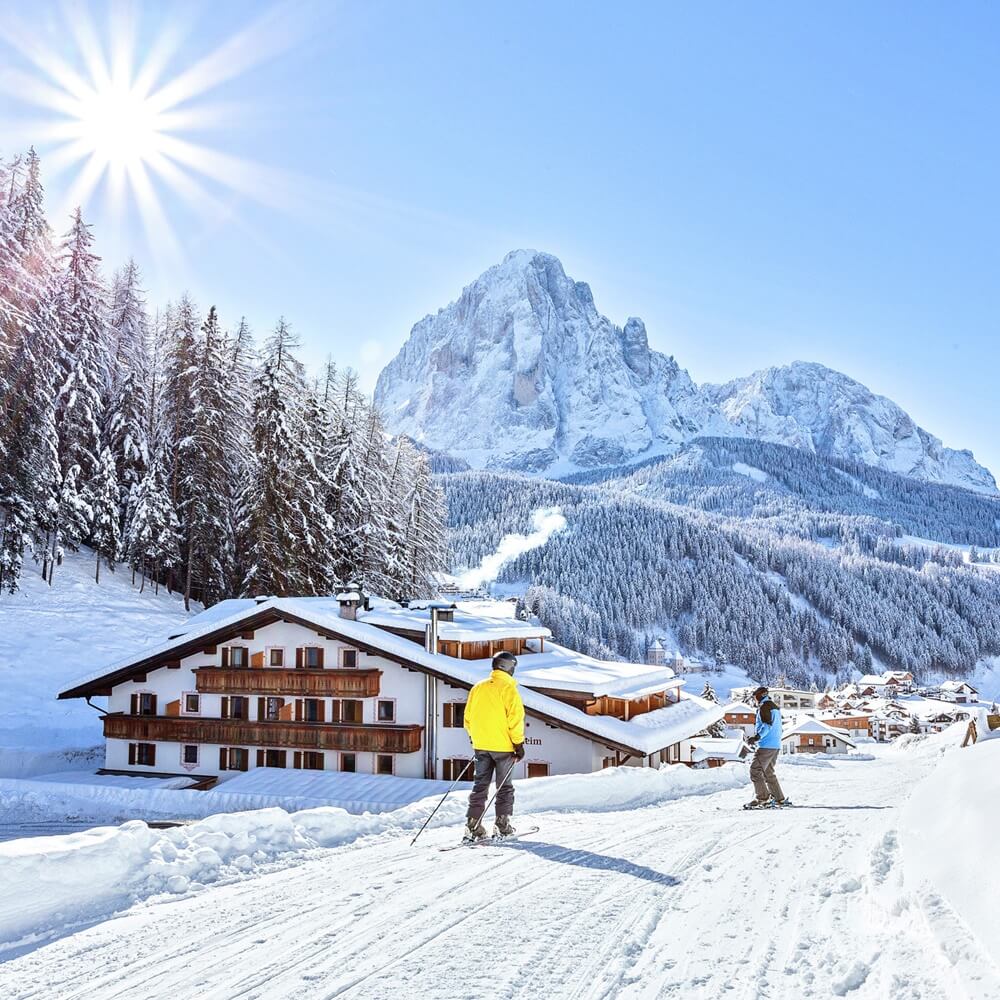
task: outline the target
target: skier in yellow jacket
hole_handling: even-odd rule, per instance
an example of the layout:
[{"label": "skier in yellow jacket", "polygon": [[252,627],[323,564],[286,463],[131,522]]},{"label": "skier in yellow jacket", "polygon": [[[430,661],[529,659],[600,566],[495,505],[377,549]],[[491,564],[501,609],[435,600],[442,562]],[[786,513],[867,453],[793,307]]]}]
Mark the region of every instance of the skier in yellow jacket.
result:
[{"label": "skier in yellow jacket", "polygon": [[514,800],[514,789],[510,777],[513,764],[524,758],[524,708],[513,675],[518,660],[512,653],[504,651],[493,656],[491,676],[471,689],[464,712],[464,725],[473,744],[475,761],[474,784],[470,797],[464,838],[471,841],[486,838],[486,832],[482,824],[491,780],[495,777],[497,788],[495,803],[496,821],[494,837],[512,836],[515,832],[511,824]]}]

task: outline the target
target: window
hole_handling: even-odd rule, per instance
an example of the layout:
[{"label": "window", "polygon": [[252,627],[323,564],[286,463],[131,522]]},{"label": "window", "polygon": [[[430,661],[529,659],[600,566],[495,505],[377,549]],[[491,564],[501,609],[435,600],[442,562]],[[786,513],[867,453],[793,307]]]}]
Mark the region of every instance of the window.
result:
[{"label": "window", "polygon": [[341,764],[341,771],[346,772],[356,772],[357,768],[356,754],[352,753],[342,753],[340,758]]},{"label": "window", "polygon": [[157,709],[157,699],[155,694],[149,693],[136,693],[131,695],[130,711],[132,715],[155,716]]},{"label": "window", "polygon": [[808,745],[813,747],[814,743],[814,738],[812,737],[808,737]]},{"label": "window", "polygon": [[249,751],[245,748],[226,748],[224,747],[220,749],[220,770],[247,771],[249,766]]},{"label": "window", "polygon": [[346,699],[341,701],[340,705],[341,721],[345,723],[362,723],[363,719],[363,701],[355,699]]},{"label": "window", "polygon": [[526,774],[528,778],[541,777],[549,776],[549,763],[529,762],[527,765]]},{"label": "window", "polygon": [[200,714],[200,695],[188,693],[184,695],[184,710],[186,714]]},{"label": "window", "polygon": [[182,763],[186,765],[190,764],[196,766],[199,762],[199,745],[184,745],[182,748]]},{"label": "window", "polygon": [[461,728],[464,724],[464,717],[465,703],[445,703],[444,707],[444,727]]},{"label": "window", "polygon": [[280,711],[283,706],[283,699],[276,697],[266,697],[265,702],[264,721],[279,721],[280,717]]},{"label": "window", "polygon": [[224,696],[221,700],[221,717],[224,719],[245,720],[249,718],[248,711],[249,699],[244,696]]},{"label": "window", "polygon": [[308,722],[324,722],[324,704],[322,700],[318,699],[305,699],[303,703],[303,721]]},{"label": "window", "polygon": [[324,756],[322,752],[310,751],[300,752],[296,752],[296,766],[309,770],[324,770]]},{"label": "window", "polygon": [[322,647],[309,646],[311,647],[303,647],[298,650],[297,661],[297,665],[307,669],[318,669],[323,668],[324,664],[323,651]]},{"label": "window", "polygon": [[457,781],[461,775],[464,780],[472,780],[472,769],[470,760],[463,758],[449,758],[442,761],[442,776],[444,780],[451,781]]},{"label": "window", "polygon": [[376,757],[376,764],[375,773],[381,775],[392,775],[394,772],[394,759],[392,754],[378,754]]},{"label": "window", "polygon": [[284,666],[284,648],[270,648],[268,651],[268,665],[271,667],[280,667]]},{"label": "window", "polygon": [[358,665],[358,650],[354,649],[341,649],[340,654],[340,666],[343,668],[356,668]]},{"label": "window", "polygon": [[390,723],[395,722],[395,709],[396,707],[395,700],[385,699],[380,699],[377,703],[377,721]]},{"label": "window", "polygon": [[286,768],[286,750],[267,749],[264,752],[263,766],[273,768]]},{"label": "window", "polygon": [[133,744],[129,744],[129,765],[155,766],[156,749],[155,744],[147,743],[137,743]]},{"label": "window", "polygon": [[247,647],[236,646],[223,648],[223,666],[227,666],[235,668],[246,668],[249,662],[248,651]]}]

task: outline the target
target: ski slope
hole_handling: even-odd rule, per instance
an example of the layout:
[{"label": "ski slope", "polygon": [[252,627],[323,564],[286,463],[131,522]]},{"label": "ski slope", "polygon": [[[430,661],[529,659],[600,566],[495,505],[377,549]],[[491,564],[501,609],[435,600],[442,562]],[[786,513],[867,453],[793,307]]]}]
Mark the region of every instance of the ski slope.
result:
[{"label": "ski slope", "polygon": [[[0,965],[0,996],[14,1000],[198,998],[202,1000],[413,997],[422,1000],[655,998],[865,998],[985,1000],[1000,996],[1000,940],[990,938],[989,924],[976,938],[959,917],[962,900],[906,862],[914,821],[901,826],[901,808],[942,762],[964,754],[954,775],[965,774],[966,760],[996,766],[979,748],[941,753],[946,741],[936,737],[907,751],[883,750],[871,761],[798,760],[780,767],[785,789],[802,807],[783,811],[743,812],[744,786],[627,811],[531,812],[542,831],[513,845],[439,852],[459,836],[459,826],[431,828],[413,849],[408,831],[390,830],[337,848],[309,850],[243,879],[174,898],[146,901],[113,918],[71,932]],[[967,857],[987,872],[990,859]]]}]

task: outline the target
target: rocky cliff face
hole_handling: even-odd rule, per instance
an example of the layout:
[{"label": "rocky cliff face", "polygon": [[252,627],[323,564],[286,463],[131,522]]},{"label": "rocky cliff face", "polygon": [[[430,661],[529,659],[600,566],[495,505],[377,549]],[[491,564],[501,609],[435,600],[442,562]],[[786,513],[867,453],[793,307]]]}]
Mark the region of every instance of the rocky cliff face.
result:
[{"label": "rocky cliff face", "polygon": [[527,249],[513,252],[463,290],[458,300],[416,324],[398,356],[381,372],[374,395],[391,431],[407,435],[423,446],[461,459],[478,468],[504,468],[551,475],[617,464],[672,451],[678,445],[702,434],[747,436],[806,449],[825,456],[851,458],[912,477],[996,493],[993,477],[966,451],[947,449],[895,404],[848,377],[817,364],[801,363],[766,370],[721,386],[697,386],[673,358],[650,349],[643,321],[632,317],[620,328],[597,311],[589,285],[569,279],[556,257]]},{"label": "rocky cliff face", "polygon": [[984,492],[996,492],[996,485],[990,472],[975,461],[971,452],[945,448],[940,440],[918,426],[898,405],[847,376],[818,364],[799,362],[765,370],[720,386],[703,386],[704,392],[731,424],[750,437],[800,448],[828,457],[849,458],[910,477],[969,488]]},{"label": "rocky cliff face", "polygon": [[568,278],[556,257],[533,251],[515,251],[467,287],[457,301],[415,325],[400,354],[381,372],[375,397],[392,431],[406,434],[429,447],[462,457],[474,466],[550,472],[617,464],[676,444],[700,433],[727,433],[727,423],[673,359],[650,350],[643,321],[633,318],[622,329],[597,312],[589,286]]}]

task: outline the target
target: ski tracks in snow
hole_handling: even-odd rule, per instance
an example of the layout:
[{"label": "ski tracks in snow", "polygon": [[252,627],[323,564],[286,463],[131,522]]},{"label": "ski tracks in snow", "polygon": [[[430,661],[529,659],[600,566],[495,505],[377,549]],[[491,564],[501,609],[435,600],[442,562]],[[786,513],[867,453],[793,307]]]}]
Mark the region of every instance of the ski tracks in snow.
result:
[{"label": "ski tracks in snow", "polygon": [[17,1000],[386,1000],[402,996],[426,1000],[534,1000],[700,1000],[794,1000],[845,997],[863,1000],[979,1000],[1000,996],[1000,976],[944,901],[906,879],[893,826],[898,806],[925,764],[897,758],[830,768],[788,767],[782,777],[805,808],[747,813],[739,809],[745,789],[630,812],[545,815],[534,838],[466,852],[441,853],[433,849],[456,831],[435,829],[421,848],[384,837],[328,851],[293,866],[175,901],[145,904],[0,966],[0,995]]}]

